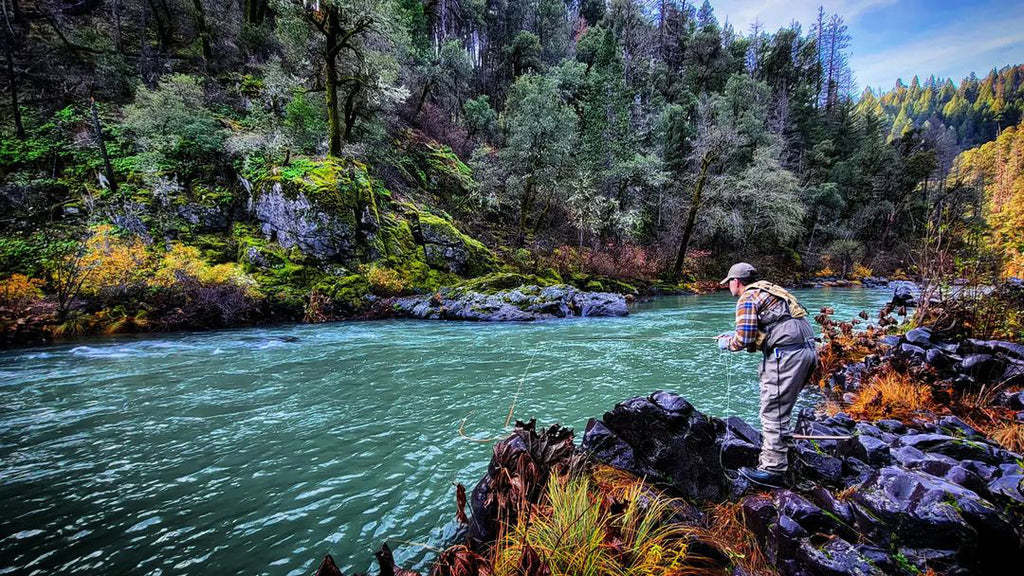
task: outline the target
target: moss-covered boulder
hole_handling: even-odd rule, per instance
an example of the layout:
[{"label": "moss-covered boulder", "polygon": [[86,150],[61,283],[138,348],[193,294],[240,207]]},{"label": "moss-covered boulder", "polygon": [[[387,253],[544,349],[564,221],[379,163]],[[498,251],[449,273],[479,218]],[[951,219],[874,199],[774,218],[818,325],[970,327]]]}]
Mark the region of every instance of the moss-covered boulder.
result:
[{"label": "moss-covered boulder", "polygon": [[298,159],[288,166],[258,172],[252,185],[253,194],[251,207],[264,235],[285,248],[296,246],[305,254],[314,259],[325,262],[353,263],[366,257],[374,240],[373,235],[379,227],[380,219],[373,182],[363,165],[355,161],[331,158],[320,160]]},{"label": "moss-covered boulder", "polygon": [[420,242],[423,246],[426,262],[432,267],[452,272],[461,276],[470,277],[482,275],[494,270],[496,264],[493,253],[478,241],[462,233],[448,220],[436,215],[420,211],[417,220],[417,231]]}]

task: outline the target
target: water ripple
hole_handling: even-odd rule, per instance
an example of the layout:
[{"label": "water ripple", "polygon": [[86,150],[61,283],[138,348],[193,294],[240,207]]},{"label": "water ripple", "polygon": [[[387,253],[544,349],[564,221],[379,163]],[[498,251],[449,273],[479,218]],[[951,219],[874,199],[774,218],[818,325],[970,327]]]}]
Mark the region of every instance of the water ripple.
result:
[{"label": "water ripple", "polygon": [[[398,321],[286,326],[231,331],[89,340],[78,344],[0,353],[0,500],[5,504],[0,526],[0,574],[36,572],[146,574],[236,572],[258,574],[309,574],[323,554],[331,552],[345,573],[370,569],[373,550],[389,539],[400,562],[422,569],[432,556],[427,549],[399,544],[402,540],[440,546],[455,534],[453,480],[471,487],[486,469],[491,446],[461,439],[456,432],[464,417],[467,435],[482,437],[499,435],[514,396],[516,418],[538,417],[543,425],[557,421],[581,430],[588,417],[600,415],[617,401],[660,388],[680,391],[701,410],[718,415],[736,414],[756,422],[756,356],[720,354],[708,341],[689,338],[728,330],[735,301],[722,295],[663,299],[638,307],[630,318],[489,325]],[[888,296],[880,290],[812,291],[802,295],[811,309],[827,303],[847,318],[863,307],[875,307]]]}]

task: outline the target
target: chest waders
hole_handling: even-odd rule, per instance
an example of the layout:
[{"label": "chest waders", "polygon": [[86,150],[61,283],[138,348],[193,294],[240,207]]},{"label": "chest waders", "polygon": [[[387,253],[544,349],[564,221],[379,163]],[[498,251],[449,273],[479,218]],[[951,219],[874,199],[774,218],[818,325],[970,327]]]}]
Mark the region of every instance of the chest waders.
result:
[{"label": "chest waders", "polygon": [[767,282],[755,282],[746,289],[766,292],[769,296],[763,300],[756,312],[758,323],[758,337],[754,349],[763,352],[759,381],[764,388],[761,397],[761,416],[764,435],[759,468],[776,472],[786,471],[788,465],[788,444],[792,436],[789,424],[790,416],[798,394],[817,363],[813,329],[807,320],[807,312],[792,295],[782,288]]}]

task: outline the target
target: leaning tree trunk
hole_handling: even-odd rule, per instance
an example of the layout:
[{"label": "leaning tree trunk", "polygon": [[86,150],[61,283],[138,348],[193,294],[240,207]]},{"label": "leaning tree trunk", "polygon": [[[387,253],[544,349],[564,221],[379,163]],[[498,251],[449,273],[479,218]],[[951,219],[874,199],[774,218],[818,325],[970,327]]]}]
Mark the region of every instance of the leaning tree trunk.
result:
[{"label": "leaning tree trunk", "polygon": [[702,158],[700,173],[697,181],[695,185],[687,219],[680,244],[672,274],[672,279],[677,282],[680,276],[689,242],[695,222],[697,211],[699,206],[709,167],[712,160],[712,155],[708,153]]},{"label": "leaning tree trunk", "polygon": [[339,81],[336,63],[339,28],[339,21],[337,13],[333,10],[328,10],[326,21],[325,34],[325,89],[328,120],[329,145],[328,152],[330,156],[339,156],[341,151],[342,132],[343,128],[338,113],[338,87]]}]

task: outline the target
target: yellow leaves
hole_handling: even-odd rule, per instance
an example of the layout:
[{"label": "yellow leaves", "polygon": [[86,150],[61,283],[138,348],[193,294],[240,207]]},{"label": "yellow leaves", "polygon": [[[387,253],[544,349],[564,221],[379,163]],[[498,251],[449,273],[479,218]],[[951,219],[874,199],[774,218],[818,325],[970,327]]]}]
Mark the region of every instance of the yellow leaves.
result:
[{"label": "yellow leaves", "polygon": [[409,290],[412,285],[408,278],[404,278],[400,273],[392,269],[373,265],[366,273],[366,278],[373,293],[382,296],[397,296]]},{"label": "yellow leaves", "polygon": [[114,228],[109,225],[100,225],[93,228],[93,234],[85,241],[84,250],[77,265],[82,294],[95,295],[106,289],[122,288],[140,281],[146,276],[150,268],[150,260],[145,246],[139,238],[123,239],[113,234]]},{"label": "yellow leaves", "polygon": [[984,190],[987,222],[991,230],[990,245],[1002,257],[1004,277],[1024,277],[1024,121],[1019,126],[1006,128],[996,140],[962,153],[957,159],[958,175],[967,182],[978,181]]},{"label": "yellow leaves", "polygon": [[871,420],[890,418],[907,421],[916,416],[935,411],[938,407],[933,400],[931,387],[918,383],[912,376],[887,368],[877,374],[873,375],[865,386],[857,392],[856,398],[850,406],[848,412],[853,418]]},{"label": "yellow leaves", "polygon": [[21,310],[33,301],[42,297],[42,288],[44,281],[40,279],[34,279],[22,274],[15,274],[8,278],[0,281],[0,305],[7,306],[17,310]]},{"label": "yellow leaves", "polygon": [[226,263],[211,265],[202,259],[199,251],[196,247],[184,245],[176,242],[172,244],[170,248],[162,257],[152,281],[155,286],[169,287],[187,278],[195,279],[201,283],[219,285],[229,284],[244,288],[251,295],[256,294],[257,290],[256,282],[244,272],[237,263]]}]

